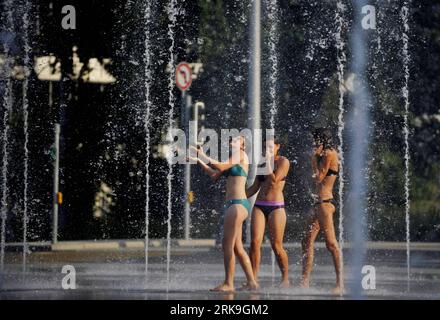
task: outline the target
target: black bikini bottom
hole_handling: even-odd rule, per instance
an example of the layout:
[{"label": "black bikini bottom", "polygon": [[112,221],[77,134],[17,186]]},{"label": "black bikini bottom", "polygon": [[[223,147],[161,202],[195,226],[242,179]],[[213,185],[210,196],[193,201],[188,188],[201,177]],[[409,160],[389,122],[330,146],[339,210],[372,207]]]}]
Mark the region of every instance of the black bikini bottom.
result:
[{"label": "black bikini bottom", "polygon": [[256,207],[260,209],[263,213],[266,218],[268,218],[271,212],[272,212],[277,209],[283,208],[285,207],[284,202],[270,201],[255,201],[257,202],[253,205]]}]

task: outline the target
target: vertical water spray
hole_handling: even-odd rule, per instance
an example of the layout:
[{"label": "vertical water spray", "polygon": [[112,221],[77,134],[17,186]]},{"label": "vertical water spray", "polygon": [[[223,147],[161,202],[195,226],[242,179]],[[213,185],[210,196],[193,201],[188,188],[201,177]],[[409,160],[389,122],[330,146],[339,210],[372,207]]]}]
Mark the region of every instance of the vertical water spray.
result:
[{"label": "vertical water spray", "polygon": [[23,17],[23,33],[24,53],[25,53],[23,61],[24,72],[23,87],[23,95],[22,99],[24,131],[25,140],[24,141],[24,190],[23,227],[23,273],[26,273],[26,261],[28,250],[28,242],[27,244],[29,215],[28,212],[28,171],[29,155],[28,144],[29,140],[28,127],[28,108],[29,104],[28,97],[28,87],[29,83],[28,78],[28,70],[30,62],[29,30],[29,4],[25,1]]},{"label": "vertical water spray", "polygon": [[409,194],[410,190],[409,167],[410,163],[409,146],[409,128],[408,124],[409,108],[409,91],[408,87],[410,74],[409,69],[409,65],[411,57],[408,49],[409,43],[409,12],[410,0],[406,0],[401,10],[401,17],[404,27],[402,36],[403,42],[403,56],[404,78],[404,85],[402,89],[402,93],[404,98],[404,125],[403,130],[405,146],[405,154],[404,158],[405,166],[405,213],[406,235],[406,246],[407,280],[407,290],[410,291],[410,205]]},{"label": "vertical water spray", "polygon": [[369,4],[367,0],[353,0],[353,6],[355,14],[354,23],[354,27],[350,40],[352,56],[352,69],[356,77],[352,95],[352,110],[350,110],[350,115],[348,124],[350,136],[350,148],[348,160],[350,175],[351,195],[348,205],[348,210],[352,218],[350,226],[352,239],[352,277],[353,281],[351,289],[351,293],[354,298],[358,299],[362,297],[361,276],[361,272],[364,261],[365,253],[365,242],[366,238],[365,219],[367,207],[366,202],[368,184],[367,177],[367,157],[369,145],[370,133],[370,109],[372,106],[372,102],[368,86],[368,80],[366,75],[369,55],[367,30],[364,30],[361,23],[363,17],[362,12],[362,7]]},{"label": "vertical water spray", "polygon": [[145,5],[144,20],[145,29],[144,56],[144,78],[145,100],[145,109],[144,124],[146,149],[145,162],[145,234],[145,277],[148,278],[148,265],[149,243],[149,190],[150,176],[149,172],[150,160],[150,128],[149,130],[150,123],[151,107],[152,103],[150,99],[150,89],[152,80],[151,71],[151,45],[150,28],[149,28],[151,17],[151,2],[147,1]]},{"label": "vertical water spray", "polygon": [[[168,119],[169,131],[170,133],[173,125],[175,98],[173,93],[174,85],[175,63],[175,56],[174,51],[175,39],[174,39],[176,20],[177,11],[176,6],[177,5],[176,0],[170,0],[168,8],[168,15],[169,21],[168,26],[168,30],[167,34],[170,41],[169,52],[169,81],[168,85],[169,93],[169,117]],[[168,189],[168,196],[167,207],[168,211],[167,228],[167,260],[166,264],[167,274],[167,282],[166,287],[168,293],[169,287],[169,283],[170,277],[169,273],[170,267],[171,234],[172,202],[172,189],[173,169],[171,161],[168,162],[169,169],[167,177]]]},{"label": "vertical water spray", "polygon": [[[8,176],[8,160],[9,152],[8,148],[9,124],[9,114],[12,108],[13,102],[13,96],[11,76],[12,67],[11,60],[9,56],[9,47],[7,43],[4,45],[5,59],[4,69],[5,75],[5,85],[3,95],[3,106],[4,112],[3,116],[2,149],[3,156],[2,161],[2,187],[1,210],[1,228],[0,251],[0,270],[4,270],[4,261],[6,237],[7,203],[7,199],[9,187],[7,182]],[[13,28],[13,12],[12,1],[5,1],[5,12],[7,21],[6,26],[6,31],[12,32]]]},{"label": "vertical water spray", "polygon": [[277,52],[278,36],[277,26],[278,16],[278,7],[277,0],[268,0],[268,17],[270,25],[269,34],[268,44],[269,48],[270,72],[270,84],[269,88],[270,100],[270,126],[273,130],[275,126],[275,120],[278,108],[277,90],[278,70],[278,56]]},{"label": "vertical water spray", "polygon": [[273,250],[271,250],[271,270],[272,284],[276,283],[275,282],[275,258],[276,258]]},{"label": "vertical water spray", "polygon": [[[379,10],[377,13],[377,20],[378,22],[376,26],[376,32],[377,36],[376,39],[376,43],[377,47],[376,48],[376,54],[378,57],[382,49],[382,38],[381,40],[382,32],[382,28],[380,24],[379,25],[379,21],[381,21],[384,15],[384,10]],[[383,56],[382,57],[383,59]]]},{"label": "vertical water spray", "polygon": [[[277,90],[278,70],[278,57],[277,53],[278,35],[277,31],[278,11],[278,7],[277,0],[268,0],[268,19],[270,24],[268,41],[270,70],[269,83],[270,107],[270,128],[274,130],[278,108]],[[275,276],[275,254],[273,250],[271,250],[272,278],[272,282],[274,282]]]},{"label": "vertical water spray", "polygon": [[337,30],[335,35],[336,39],[337,59],[337,73],[339,90],[338,105],[339,112],[338,117],[338,141],[339,139],[338,151],[340,163],[339,172],[339,242],[341,250],[341,266],[343,266],[344,231],[344,217],[343,213],[344,207],[344,141],[343,137],[345,126],[344,115],[345,111],[344,106],[344,77],[346,60],[345,45],[345,41],[343,37],[343,31],[347,26],[344,16],[346,8],[344,4],[341,0],[338,0],[337,4],[336,17]]}]

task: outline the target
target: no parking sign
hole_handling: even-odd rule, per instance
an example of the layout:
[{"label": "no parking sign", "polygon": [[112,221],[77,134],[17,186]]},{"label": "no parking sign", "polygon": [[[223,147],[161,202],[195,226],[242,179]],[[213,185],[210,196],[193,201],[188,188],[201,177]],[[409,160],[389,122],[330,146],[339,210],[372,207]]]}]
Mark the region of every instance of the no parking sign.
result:
[{"label": "no parking sign", "polygon": [[177,67],[175,76],[176,80],[176,84],[181,91],[185,91],[188,90],[191,85],[192,81],[192,70],[189,64],[185,62],[181,62]]}]

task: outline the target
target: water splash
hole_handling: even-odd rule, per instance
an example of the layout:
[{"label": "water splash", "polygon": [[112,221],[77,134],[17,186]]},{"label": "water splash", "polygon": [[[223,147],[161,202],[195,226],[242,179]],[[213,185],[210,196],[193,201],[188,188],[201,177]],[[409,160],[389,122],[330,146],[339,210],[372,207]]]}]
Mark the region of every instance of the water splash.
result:
[{"label": "water splash", "polygon": [[[8,165],[9,147],[8,143],[9,129],[9,114],[12,108],[13,102],[13,97],[11,76],[12,66],[11,58],[9,56],[9,47],[7,43],[4,44],[5,60],[4,68],[5,72],[5,86],[3,96],[3,108],[4,106],[2,139],[3,144],[2,175],[2,188],[1,211],[1,228],[0,261],[0,270],[4,271],[4,261],[6,237],[7,204],[7,199],[9,188],[7,181],[8,175]],[[5,2],[5,9],[7,22],[6,31],[12,32],[13,28],[13,11],[12,0]]]},{"label": "water splash", "polygon": [[348,205],[352,220],[350,225],[352,234],[353,251],[352,258],[352,275],[353,281],[351,291],[352,296],[357,299],[362,298],[361,276],[361,272],[365,257],[365,247],[366,235],[365,220],[367,208],[366,204],[367,190],[368,186],[367,173],[368,166],[367,161],[367,155],[370,137],[370,110],[372,107],[372,101],[366,74],[369,56],[368,47],[368,37],[366,31],[361,27],[362,13],[362,7],[368,4],[367,0],[352,1],[355,14],[354,27],[350,41],[353,56],[352,61],[352,68],[356,78],[352,95],[352,108],[348,124],[351,139],[350,144],[349,161],[351,193],[351,197]]},{"label": "water splash", "polygon": [[[175,61],[174,47],[175,45],[175,31],[177,11],[177,0],[170,0],[168,8],[168,17],[169,21],[167,34],[170,41],[169,52],[169,81],[168,85],[169,93],[169,114],[168,123],[170,133],[173,126],[175,99],[173,92],[174,87]],[[169,283],[170,277],[169,273],[170,269],[170,261],[171,239],[172,200],[172,189],[173,169],[171,161],[168,162],[169,169],[167,177],[168,189],[168,196],[167,207],[168,211],[167,228],[167,260],[166,264],[167,276],[167,293],[169,290]]]},{"label": "water splash", "polygon": [[269,87],[270,103],[270,126],[272,130],[275,126],[275,119],[277,114],[278,108],[277,92],[278,70],[278,58],[277,47],[279,35],[278,32],[278,7],[277,0],[268,0],[268,17],[270,25],[269,34],[268,44],[269,50],[270,72],[270,78],[269,76],[270,83]]},{"label": "water splash", "polygon": [[379,22],[383,20],[385,14],[384,11],[386,10],[379,10],[377,11],[377,15],[376,34],[377,34],[376,39],[376,58],[379,57],[383,58],[382,59],[382,61],[384,61],[384,57],[385,55],[380,54],[383,48],[382,47],[382,39],[383,29]]},{"label": "water splash", "polygon": [[271,270],[272,280],[272,284],[276,283],[275,282],[275,254],[273,250],[271,250]]},{"label": "water splash", "polygon": [[147,1],[145,5],[144,20],[145,27],[144,60],[145,67],[144,71],[145,107],[146,107],[144,120],[145,140],[146,144],[145,169],[145,198],[146,196],[145,205],[145,278],[148,278],[149,231],[149,194],[150,174],[149,170],[150,162],[150,129],[149,129],[151,118],[151,109],[152,103],[150,99],[150,89],[152,81],[151,68],[151,42],[149,25],[151,20],[152,3]]},{"label": "water splash", "polygon": [[339,139],[338,151],[340,163],[339,172],[340,172],[339,177],[339,241],[341,252],[341,266],[343,266],[344,231],[344,217],[343,213],[344,207],[344,142],[343,136],[345,127],[344,115],[345,113],[344,104],[344,95],[345,91],[344,86],[344,77],[346,60],[345,45],[345,41],[343,37],[343,32],[347,27],[347,23],[344,17],[344,15],[346,8],[342,1],[338,1],[336,5],[337,5],[336,15],[337,31],[335,35],[336,39],[337,57],[337,73],[339,88],[339,92],[338,107],[339,111],[338,118],[338,141]]},{"label": "water splash", "polygon": [[[278,5],[277,0],[268,0],[268,19],[270,24],[269,33],[268,45],[269,49],[269,59],[270,69],[269,84],[270,106],[270,117],[269,121],[271,130],[275,128],[277,111],[278,111],[277,87],[278,77],[278,56],[277,47],[279,34],[278,33]],[[275,254],[273,250],[271,250],[271,251],[272,284],[275,280]]]},{"label": "water splash", "polygon": [[405,164],[405,212],[406,234],[406,240],[407,286],[407,290],[410,291],[410,205],[409,194],[410,190],[409,167],[410,163],[409,146],[409,129],[408,125],[409,107],[409,91],[408,87],[410,74],[409,69],[409,65],[411,57],[408,49],[409,41],[409,14],[410,0],[406,0],[401,10],[401,17],[404,28],[402,37],[403,41],[403,49],[402,51],[403,55],[404,77],[404,85],[402,89],[402,93],[404,98],[404,125],[403,130],[405,145],[405,154],[404,158]]},{"label": "water splash", "polygon": [[28,87],[29,83],[27,71],[30,65],[30,51],[31,49],[29,43],[29,5],[26,0],[24,7],[23,20],[23,30],[24,54],[25,52],[23,63],[24,68],[23,93],[22,102],[23,100],[24,132],[25,139],[24,142],[24,189],[23,228],[23,275],[26,271],[26,267],[27,255],[29,251],[27,240],[28,234],[28,224],[29,220],[28,207],[28,178],[29,156],[28,143],[29,143],[28,120],[28,109],[29,105],[28,96]]}]

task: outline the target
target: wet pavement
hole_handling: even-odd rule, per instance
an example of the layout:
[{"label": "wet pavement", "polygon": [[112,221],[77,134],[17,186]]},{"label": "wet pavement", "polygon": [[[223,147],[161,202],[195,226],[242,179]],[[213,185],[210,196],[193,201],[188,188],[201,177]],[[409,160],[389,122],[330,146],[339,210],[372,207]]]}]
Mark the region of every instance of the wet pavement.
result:
[{"label": "wet pavement", "polygon": [[[273,275],[270,248],[263,248],[263,256],[260,277],[261,290],[257,292],[237,292],[233,294],[213,293],[208,290],[220,283],[224,277],[222,253],[219,249],[207,248],[176,248],[172,250],[169,279],[167,283],[166,266],[166,252],[159,248],[150,251],[147,275],[145,271],[145,259],[143,250],[91,251],[47,251],[33,252],[27,256],[25,273],[23,271],[22,252],[6,252],[5,269],[1,276],[0,291],[0,299],[157,299],[202,300],[207,299],[244,300],[275,299],[279,300],[306,299],[351,299],[349,290],[345,296],[335,296],[330,293],[335,277],[330,254],[324,249],[316,249],[314,270],[312,276],[311,288],[307,290],[298,288],[301,273],[300,258],[300,250],[296,248],[288,248],[291,281],[293,286],[288,289],[280,289],[276,286],[279,276],[278,266]],[[366,299],[440,299],[440,250],[419,250],[411,253],[411,273],[409,285],[407,281],[406,254],[404,250],[368,250],[365,263],[374,267],[376,275],[376,289],[363,291]],[[62,282],[66,274],[61,272],[64,265],[74,266],[76,273],[76,289],[63,289]],[[352,280],[350,266],[350,251],[344,252],[346,285],[349,289]],[[246,278],[237,263],[236,272],[236,286],[238,287]]]}]

